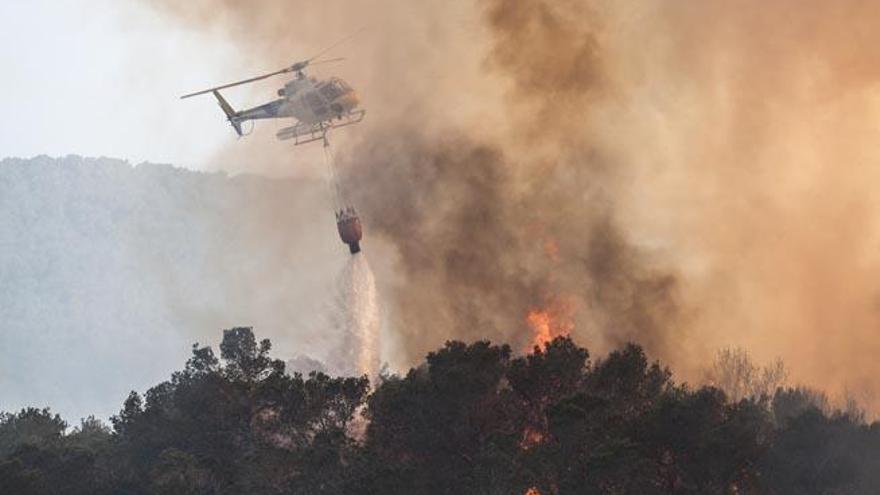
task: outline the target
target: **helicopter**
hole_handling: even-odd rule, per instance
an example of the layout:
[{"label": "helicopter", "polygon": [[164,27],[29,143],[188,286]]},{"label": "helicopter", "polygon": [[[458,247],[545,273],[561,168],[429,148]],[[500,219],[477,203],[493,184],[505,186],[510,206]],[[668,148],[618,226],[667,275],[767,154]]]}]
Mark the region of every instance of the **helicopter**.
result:
[{"label": "helicopter", "polygon": [[[209,93],[214,95],[232,127],[239,137],[243,137],[242,122],[264,119],[292,118],[296,120],[294,125],[283,128],[275,134],[279,140],[293,139],[295,145],[323,141],[325,160],[330,171],[337,228],[340,238],[349,248],[353,256],[361,251],[360,242],[363,236],[363,229],[358,214],[344,196],[342,188],[336,179],[335,167],[327,135],[330,130],[362,122],[366,111],[358,108],[360,102],[357,93],[341,79],[334,77],[324,80],[318,80],[305,74],[305,69],[311,65],[335,62],[343,59],[316,60],[322,55],[346,39],[312,57],[276,71],[247,79],[199,91],[181,96],[182,99]],[[296,76],[277,91],[279,99],[242,111],[236,111],[221,94],[221,90],[262,80],[273,76],[292,73]]]},{"label": "helicopter", "polygon": [[[352,125],[362,121],[367,111],[358,108],[360,101],[356,92],[342,79],[334,77],[324,80],[320,80],[306,75],[305,69],[311,65],[336,62],[344,59],[340,58],[315,61],[327,50],[317,55],[276,71],[239,81],[180,96],[184,99],[204,94],[211,93],[215,96],[227,119],[239,137],[243,136],[242,123],[253,120],[291,118],[296,120],[295,124],[278,130],[275,136],[281,140],[293,139],[295,146],[324,139],[328,130]],[[277,91],[278,99],[246,110],[236,111],[221,94],[220,90],[251,83],[278,75],[291,73],[295,76]]]}]

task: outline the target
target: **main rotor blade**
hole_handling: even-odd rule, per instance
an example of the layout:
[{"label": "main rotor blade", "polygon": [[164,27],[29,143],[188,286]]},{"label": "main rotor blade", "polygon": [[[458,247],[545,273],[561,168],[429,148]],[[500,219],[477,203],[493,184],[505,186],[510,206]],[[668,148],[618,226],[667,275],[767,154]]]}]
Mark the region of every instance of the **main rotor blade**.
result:
[{"label": "main rotor blade", "polygon": [[290,68],[285,68],[280,70],[259,76],[223,85],[188,94],[182,96],[179,98],[183,99],[203,94],[209,93],[213,91],[228,88],[257,81],[290,71]]},{"label": "main rotor blade", "polygon": [[309,66],[331,63],[342,61],[346,60],[343,56],[338,58],[329,59],[316,61],[314,62],[310,62]]},{"label": "main rotor blade", "polygon": [[322,50],[310,58],[305,61],[307,62],[311,62],[316,59],[333,49],[351,39],[366,29],[367,28],[363,27],[350,35],[334,43],[328,47]]},{"label": "main rotor blade", "polygon": [[180,98],[183,99],[208,93],[215,91],[253,82],[268,78],[276,75],[294,71],[302,71],[306,66],[334,62],[344,60],[344,58],[340,58],[323,60],[311,63],[329,51],[359,34],[367,28],[365,27],[338,41],[306,60],[280,70],[259,76],[203,90],[181,96]]}]

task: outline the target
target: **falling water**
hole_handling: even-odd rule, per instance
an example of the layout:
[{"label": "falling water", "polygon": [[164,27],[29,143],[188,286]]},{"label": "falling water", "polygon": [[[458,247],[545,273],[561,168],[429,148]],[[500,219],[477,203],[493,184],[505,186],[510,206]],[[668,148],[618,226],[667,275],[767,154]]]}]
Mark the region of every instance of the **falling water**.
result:
[{"label": "falling water", "polygon": [[333,317],[333,325],[338,330],[336,334],[340,337],[331,361],[340,373],[368,376],[375,379],[379,371],[380,360],[379,349],[379,332],[380,322],[378,300],[374,276],[365,254],[361,253],[350,257],[337,278]]}]

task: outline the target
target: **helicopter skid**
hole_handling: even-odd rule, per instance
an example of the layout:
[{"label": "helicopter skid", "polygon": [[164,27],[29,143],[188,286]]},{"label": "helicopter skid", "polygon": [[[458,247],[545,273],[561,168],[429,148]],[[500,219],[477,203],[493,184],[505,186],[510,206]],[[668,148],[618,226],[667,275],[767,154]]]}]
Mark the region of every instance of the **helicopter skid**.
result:
[{"label": "helicopter skid", "polygon": [[276,133],[276,137],[280,140],[285,140],[294,139],[294,145],[299,145],[322,140],[328,130],[344,127],[358,123],[363,120],[366,110],[357,110],[334,119],[315,124],[305,124],[299,123],[293,126],[287,127],[280,130]]}]

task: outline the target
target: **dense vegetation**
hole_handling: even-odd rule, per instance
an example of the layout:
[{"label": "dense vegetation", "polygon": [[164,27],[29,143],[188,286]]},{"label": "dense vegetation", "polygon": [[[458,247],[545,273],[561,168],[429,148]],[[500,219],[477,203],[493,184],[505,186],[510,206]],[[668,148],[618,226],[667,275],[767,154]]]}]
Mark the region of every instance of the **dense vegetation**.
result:
[{"label": "dense vegetation", "polygon": [[141,395],[133,392],[109,427],[91,417],[72,429],[50,410],[30,409],[0,416],[0,493],[11,494],[573,494],[875,494],[880,483],[880,429],[851,414],[827,411],[814,394],[802,389],[777,389],[773,396],[752,396],[733,402],[715,388],[692,389],[674,382],[668,370],[647,360],[639,346],[631,345],[593,362],[585,349],[562,337],[526,356],[515,357],[507,345],[449,343],[403,377],[383,377],[372,392],[366,378],[334,378],[316,372],[307,377],[285,374],[284,363],[269,357],[270,342],[258,342],[249,328],[224,331],[219,360],[210,348],[195,346],[185,368]]}]

